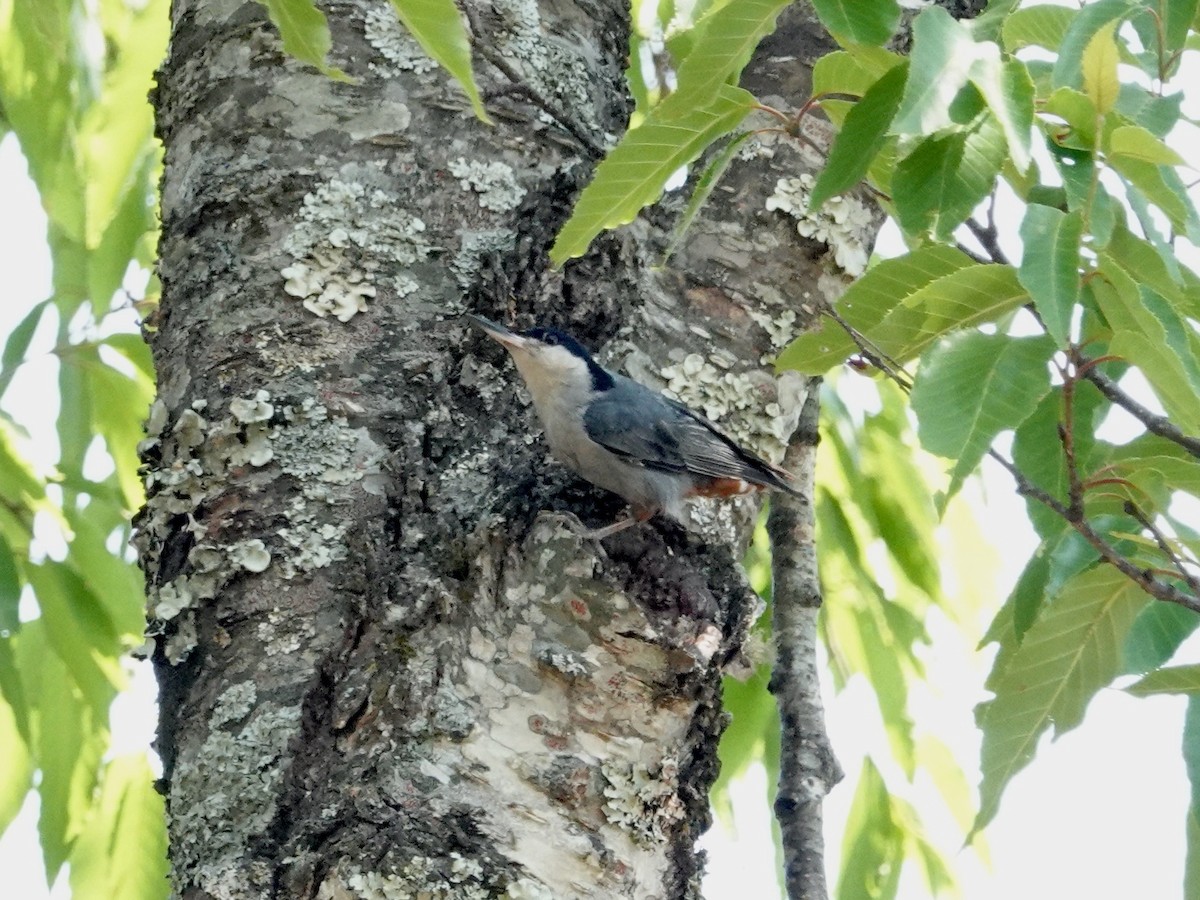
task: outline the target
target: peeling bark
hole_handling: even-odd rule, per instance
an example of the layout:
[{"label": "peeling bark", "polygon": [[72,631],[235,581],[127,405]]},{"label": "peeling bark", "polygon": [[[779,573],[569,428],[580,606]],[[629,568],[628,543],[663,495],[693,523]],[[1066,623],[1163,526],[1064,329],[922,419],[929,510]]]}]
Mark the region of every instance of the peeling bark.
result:
[{"label": "peeling bark", "polygon": [[[630,107],[622,76],[628,26],[625,0],[472,2],[470,15],[487,47],[476,66],[496,128],[476,123],[456,87],[401,33],[386,2],[323,2],[335,36],[332,62],[359,80],[340,84],[286,57],[261,5],[233,0],[175,0],[171,48],[156,90],[159,132],[166,147],[159,270],[164,294],[152,343],[160,384],[144,447],[149,501],[137,524],[162,696],[158,750],[163,757],[175,892],[185,898],[698,897],[702,860],[693,843],[710,822],[706,794],[716,774],[722,668],[736,657],[758,604],[738,565],[755,509],[750,503],[699,508],[689,531],[658,520],[595,546],[538,517],[542,510],[573,510],[595,524],[612,520],[621,502],[578,481],[550,459],[503,354],[461,322],[462,311],[568,328],[606,362],[704,409],[739,439],[778,459],[810,390],[803,378],[775,379],[763,364],[845,281],[825,243],[799,236],[796,219],[766,201],[810,162],[782,135],[751,142],[669,268],[657,268],[682,201],[673,195],[630,227],[601,238],[585,258],[554,272],[546,252],[595,160],[592,150],[623,130]],[[804,11],[791,10],[746,75],[752,90],[798,104],[821,38]],[[505,59],[523,84],[485,60]]]}]

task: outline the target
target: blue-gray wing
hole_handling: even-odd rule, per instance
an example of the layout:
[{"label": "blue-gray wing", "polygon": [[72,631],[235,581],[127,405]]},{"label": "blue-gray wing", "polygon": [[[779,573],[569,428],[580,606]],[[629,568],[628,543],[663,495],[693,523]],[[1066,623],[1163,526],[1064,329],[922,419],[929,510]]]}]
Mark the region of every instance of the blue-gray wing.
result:
[{"label": "blue-gray wing", "polygon": [[590,438],[629,462],[656,470],[679,473],[686,472],[715,479],[734,478],[778,489],[792,490],[786,481],[788,474],[734,443],[706,419],[680,404],[623,377],[613,388],[603,393],[590,404],[584,416],[584,426]]}]

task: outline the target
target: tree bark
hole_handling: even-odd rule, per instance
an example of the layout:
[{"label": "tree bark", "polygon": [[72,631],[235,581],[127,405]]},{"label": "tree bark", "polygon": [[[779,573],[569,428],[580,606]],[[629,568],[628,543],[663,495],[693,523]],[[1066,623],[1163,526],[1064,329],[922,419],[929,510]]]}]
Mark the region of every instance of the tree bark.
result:
[{"label": "tree bark", "polygon": [[[550,458],[503,352],[466,327],[461,312],[566,327],[612,366],[677,393],[762,452],[781,457],[810,386],[794,375],[777,381],[763,365],[845,280],[825,242],[799,235],[796,214],[766,201],[812,162],[782,133],[751,141],[667,268],[658,267],[683,201],[674,195],[558,272],[546,252],[602,147],[623,131],[631,107],[622,74],[629,35],[625,0],[472,2],[477,74],[496,127],[474,121],[459,90],[400,30],[386,2],[327,2],[336,64],[358,80],[338,83],[285,56],[262,5],[225,0],[175,0],[171,48],[155,96],[165,153],[159,271],[164,295],[152,339],[160,386],[143,450],[149,499],[137,525],[161,690],[160,735],[175,891],[184,898],[698,897],[702,860],[693,843],[710,822],[707,801],[723,719],[719,683],[760,607],[738,565],[755,511],[750,501],[699,509],[689,530],[657,519],[596,546],[537,514],[572,509],[593,525],[613,520],[621,502],[576,480]],[[825,40],[801,9],[792,9],[746,73],[750,89],[794,107],[807,97],[808,66]]]}]

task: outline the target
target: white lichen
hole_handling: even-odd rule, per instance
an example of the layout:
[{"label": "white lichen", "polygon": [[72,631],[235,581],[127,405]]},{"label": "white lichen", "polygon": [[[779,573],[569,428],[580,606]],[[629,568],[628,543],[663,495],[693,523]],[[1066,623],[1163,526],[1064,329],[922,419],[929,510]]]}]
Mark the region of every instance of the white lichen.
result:
[{"label": "white lichen", "polygon": [[231,562],[252,573],[261,573],[269,567],[271,560],[271,555],[261,539],[251,539],[228,546],[227,551]]},{"label": "white lichen", "polygon": [[452,175],[459,179],[461,189],[476,192],[481,207],[496,212],[505,212],[517,207],[527,191],[516,182],[515,175],[511,167],[501,162],[484,162],[459,158],[449,162],[448,167]]},{"label": "white lichen", "polygon": [[269,392],[265,390],[258,390],[253,398],[235,398],[230,401],[229,408],[231,414],[238,423],[245,424],[268,421],[274,414],[274,406],[269,402],[270,398]]},{"label": "white lichen", "polygon": [[666,839],[675,824],[686,819],[686,809],[678,794],[678,761],[672,756],[663,757],[656,766],[651,767],[638,760],[632,761],[614,756],[602,761],[601,772],[606,782],[604,811],[607,819],[629,832],[637,839],[644,842],[660,842]]},{"label": "white lichen", "polygon": [[[370,184],[382,179],[382,166],[356,164],[343,167],[344,175],[331,179],[304,197],[301,219],[283,243],[293,260],[281,270],[286,294],[299,298],[306,309],[319,317],[331,316],[345,323],[367,308],[369,299],[376,296],[375,273],[384,262],[409,267],[427,256],[431,249],[424,236],[425,222],[404,212],[396,196]],[[394,280],[402,296],[416,291],[418,284],[410,273],[400,273]]]},{"label": "white lichen", "polygon": [[852,197],[839,196],[828,199],[820,210],[812,211],[808,206],[815,180],[811,174],[803,173],[799,176],[778,178],[774,191],[765,204],[767,210],[782,212],[796,219],[798,234],[824,242],[833,252],[835,261],[848,275],[857,276],[865,271],[869,255],[868,246],[874,215],[870,209]]},{"label": "white lichen", "polygon": [[460,249],[450,261],[450,268],[459,284],[464,289],[475,283],[485,257],[495,254],[504,255],[515,246],[516,233],[506,229],[475,231],[459,230],[460,242]]},{"label": "white lichen", "polygon": [[415,39],[401,25],[395,10],[390,4],[382,3],[367,9],[364,16],[364,35],[368,41],[392,66],[371,65],[372,70],[386,77],[394,77],[398,70],[413,72],[419,75],[436,70],[439,64],[426,54]]}]

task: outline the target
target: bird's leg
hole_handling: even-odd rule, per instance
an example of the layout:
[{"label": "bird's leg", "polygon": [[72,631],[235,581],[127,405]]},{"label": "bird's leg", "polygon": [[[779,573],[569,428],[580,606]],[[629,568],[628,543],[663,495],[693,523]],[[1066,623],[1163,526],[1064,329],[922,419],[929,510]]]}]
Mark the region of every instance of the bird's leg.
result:
[{"label": "bird's leg", "polygon": [[647,520],[653,516],[655,510],[642,510],[634,509],[625,517],[618,520],[612,524],[598,529],[587,529],[576,515],[569,513],[557,513],[552,516],[563,522],[573,534],[583,539],[594,540],[601,540],[620,532],[634,525]]}]

